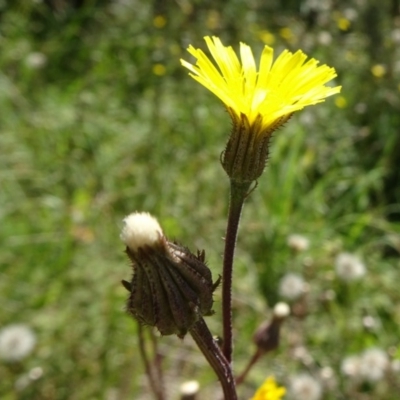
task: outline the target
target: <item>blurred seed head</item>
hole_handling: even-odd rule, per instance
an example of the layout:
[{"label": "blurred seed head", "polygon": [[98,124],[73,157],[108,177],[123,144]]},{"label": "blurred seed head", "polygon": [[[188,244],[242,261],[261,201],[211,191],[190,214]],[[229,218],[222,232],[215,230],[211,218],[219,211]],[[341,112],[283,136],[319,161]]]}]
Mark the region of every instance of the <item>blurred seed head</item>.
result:
[{"label": "blurred seed head", "polygon": [[297,252],[306,251],[309,247],[309,241],[306,237],[299,234],[292,234],[288,236],[287,241],[288,246],[293,250]]},{"label": "blurred seed head", "polygon": [[290,383],[289,388],[290,398],[294,400],[320,400],[322,397],[322,386],[319,381],[318,381],[309,374],[301,374],[294,376],[290,379]]},{"label": "blurred seed head", "polygon": [[329,289],[325,291],[321,294],[320,300],[325,303],[329,303],[335,300],[336,298],[336,293],[333,289]]},{"label": "blurred seed head", "polygon": [[18,391],[22,391],[23,390],[33,382],[39,379],[43,376],[43,369],[40,367],[34,367],[27,373],[22,375],[16,380],[14,384],[14,388]]},{"label": "blurred seed head", "polygon": [[394,43],[400,44],[400,28],[395,28],[397,29],[393,29],[391,33],[391,37]]},{"label": "blurred seed head", "polygon": [[364,381],[373,383],[382,379],[387,371],[389,370],[390,366],[389,358],[386,352],[378,348],[371,348],[358,355],[350,356],[344,359],[341,366],[341,370],[343,374],[357,381]]},{"label": "blurred seed head", "polygon": [[364,352],[361,356],[361,360],[360,373],[361,377],[366,381],[371,382],[376,382],[380,380],[385,376],[385,372],[389,369],[389,359],[387,353],[381,349],[377,348],[370,348]]},{"label": "blurred seed head", "polygon": [[358,257],[352,254],[344,252],[339,254],[336,258],[335,263],[335,270],[338,277],[342,280],[348,282],[354,281],[359,279],[366,274],[366,270],[365,266]]},{"label": "blurred seed head", "polygon": [[279,284],[279,294],[284,298],[291,300],[296,300],[305,293],[307,289],[307,285],[303,278],[299,275],[295,273],[286,273],[282,278]]},{"label": "blurred seed head", "polygon": [[331,33],[327,31],[322,31],[318,33],[318,35],[317,39],[319,43],[320,44],[324,46],[329,46],[332,42],[333,39]]},{"label": "blurred seed head", "polygon": [[23,324],[11,324],[0,330],[0,359],[10,362],[17,362],[22,360],[32,352],[36,344],[36,336],[32,330],[27,326]]},{"label": "blurred seed head", "polygon": [[398,374],[400,373],[400,359],[395,359],[394,361],[393,359],[390,365],[390,368],[393,373]]},{"label": "blurred seed head", "polygon": [[[393,63],[393,72],[396,74],[400,74],[400,60],[398,60]],[[398,85],[398,89],[400,90],[400,88]]]},{"label": "blurred seed head", "polygon": [[293,350],[293,357],[294,359],[299,361],[303,364],[307,366],[311,366],[314,362],[314,360],[312,356],[305,346],[299,345],[300,346],[296,346]]},{"label": "blurred seed head", "polygon": [[305,1],[301,3],[301,7],[307,9],[305,10],[312,9],[318,11],[327,11],[332,7],[331,0],[305,0]]},{"label": "blurred seed head", "polygon": [[315,119],[316,121],[315,114],[311,111],[313,110],[307,110],[307,109],[301,113],[298,118],[299,118],[300,122],[307,127],[311,127],[315,125]]},{"label": "blurred seed head", "polygon": [[354,8],[351,8],[349,7],[343,10],[343,14],[345,18],[351,21],[355,21],[358,17],[359,15],[358,11]]},{"label": "blurred seed head", "polygon": [[30,53],[26,56],[25,61],[26,66],[32,69],[40,69],[44,67],[47,63],[47,59],[46,55],[40,52],[34,52]]},{"label": "blurred seed head", "polygon": [[380,324],[379,323],[374,317],[370,315],[367,315],[363,317],[362,322],[365,329],[369,330],[373,330],[379,327]]},{"label": "blurred seed head", "polygon": [[330,390],[334,390],[334,389],[337,385],[337,381],[334,369],[333,368],[329,366],[324,366],[319,372],[319,378],[322,383],[324,387]]},{"label": "blurred seed head", "polygon": [[356,104],[354,108],[354,111],[359,114],[365,114],[367,112],[368,106],[367,104],[363,102],[360,102]]},{"label": "blurred seed head", "polygon": [[356,355],[352,355],[347,357],[342,360],[341,367],[341,371],[344,375],[355,379],[359,378],[361,369],[361,360],[360,356]]}]

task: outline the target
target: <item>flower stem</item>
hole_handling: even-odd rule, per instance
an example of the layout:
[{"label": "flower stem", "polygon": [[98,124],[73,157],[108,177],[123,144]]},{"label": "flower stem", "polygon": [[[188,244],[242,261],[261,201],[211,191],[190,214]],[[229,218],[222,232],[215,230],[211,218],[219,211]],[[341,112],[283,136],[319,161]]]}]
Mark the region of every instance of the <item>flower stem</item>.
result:
[{"label": "flower stem", "polygon": [[215,372],[219,379],[223,390],[225,400],[237,400],[237,396],[235,386],[235,382],[230,365],[223,354],[221,349],[214,339],[202,317],[201,319],[196,322],[189,331],[191,335],[207,360]]},{"label": "flower stem", "polygon": [[232,332],[232,285],[233,263],[237,235],[242,208],[250,187],[251,182],[241,183],[231,180],[230,193],[230,200],[228,218],[225,240],[225,244],[222,279],[222,306],[223,328],[223,352],[229,364],[232,360],[233,343]]},{"label": "flower stem", "polygon": [[258,348],[249,361],[247,365],[243,371],[240,375],[236,377],[236,385],[238,385],[242,383],[245,379],[246,378],[248,373],[251,369],[253,367],[263,354],[262,350],[259,349]]},{"label": "flower stem", "polygon": [[140,354],[145,366],[145,370],[148,377],[151,389],[152,390],[156,400],[165,400],[164,394],[162,388],[161,388],[157,379],[155,376],[154,370],[151,365],[149,359],[146,349],[145,345],[144,330],[142,325],[138,322],[138,330],[139,348]]}]

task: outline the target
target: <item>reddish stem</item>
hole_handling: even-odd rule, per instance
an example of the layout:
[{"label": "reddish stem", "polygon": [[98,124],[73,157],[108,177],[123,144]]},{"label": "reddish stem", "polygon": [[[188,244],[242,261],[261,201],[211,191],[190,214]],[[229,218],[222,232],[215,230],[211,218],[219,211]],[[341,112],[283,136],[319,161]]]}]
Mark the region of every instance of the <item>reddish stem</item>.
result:
[{"label": "reddish stem", "polygon": [[219,379],[223,390],[225,400],[237,400],[237,396],[235,386],[235,382],[230,365],[224,356],[219,346],[216,342],[208,328],[203,318],[200,318],[189,331],[193,338]]},{"label": "reddish stem", "polygon": [[223,329],[223,352],[228,362],[232,362],[233,341],[232,328],[232,287],[233,265],[234,255],[239,224],[242,208],[251,183],[238,183],[231,180],[230,195],[230,200],[227,226],[225,240],[225,244],[222,279],[222,307]]}]

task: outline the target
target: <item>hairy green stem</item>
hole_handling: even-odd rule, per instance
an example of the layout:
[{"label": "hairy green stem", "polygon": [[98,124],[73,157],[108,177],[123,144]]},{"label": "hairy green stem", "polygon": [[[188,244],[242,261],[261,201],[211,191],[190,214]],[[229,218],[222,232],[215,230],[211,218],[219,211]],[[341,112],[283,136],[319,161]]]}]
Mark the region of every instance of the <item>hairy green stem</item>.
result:
[{"label": "hairy green stem", "polygon": [[214,339],[203,318],[195,323],[189,331],[191,335],[207,360],[208,362],[215,372],[219,379],[223,390],[225,400],[237,400],[237,396],[235,386],[235,382],[230,365],[223,354],[221,349]]},{"label": "hairy green stem", "polygon": [[251,184],[250,182],[240,183],[231,180],[229,209],[227,226],[225,240],[225,245],[222,278],[222,307],[223,329],[223,352],[227,361],[231,364],[232,358],[233,345],[232,326],[232,286],[233,264],[236,241],[240,218],[243,205]]}]

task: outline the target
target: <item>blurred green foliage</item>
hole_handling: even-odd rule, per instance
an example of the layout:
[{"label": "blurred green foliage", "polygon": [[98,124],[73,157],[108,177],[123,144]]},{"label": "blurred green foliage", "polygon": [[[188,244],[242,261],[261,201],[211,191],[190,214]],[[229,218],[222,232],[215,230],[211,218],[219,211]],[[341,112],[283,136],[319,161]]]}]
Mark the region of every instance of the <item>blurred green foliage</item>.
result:
[{"label": "blurred green foliage", "polygon": [[[178,59],[191,59],[185,50],[189,43],[204,48],[203,35],[217,35],[236,48],[238,41],[247,42],[257,55],[265,43],[277,49],[301,50],[336,69],[342,94],[299,113],[274,136],[268,168],[249,199],[244,212],[237,250],[235,301],[237,370],[244,366],[253,349],[250,338],[258,323],[270,315],[270,309],[280,298],[278,283],[284,272],[300,272],[309,284],[304,314],[291,317],[283,331],[281,350],[264,360],[250,375],[249,383],[240,390],[244,400],[272,372],[286,385],[292,373],[306,369],[316,376],[323,367],[333,368],[336,384],[325,388],[324,399],[352,398],[394,400],[400,393],[399,381],[391,377],[375,385],[353,385],[339,370],[344,357],[372,346],[384,349],[392,359],[400,359],[400,293],[398,289],[400,241],[400,13],[398,0],[304,1],[153,1],[26,1],[0,2],[0,301],[0,328],[16,322],[29,324],[37,335],[37,345],[31,356],[16,364],[0,363],[0,396],[2,400],[146,399],[150,398],[137,349],[136,326],[124,313],[125,292],[119,282],[131,274],[118,237],[123,216],[138,209],[156,214],[169,237],[177,239],[192,249],[205,248],[214,277],[219,275],[227,206],[228,183],[218,160],[230,128],[229,118],[218,100],[188,77]],[[213,389],[214,377],[189,339],[162,338],[161,351],[168,356],[166,364],[171,399],[183,379],[199,378],[205,391]],[[359,283],[343,284],[334,274],[334,258],[342,250],[357,253],[364,259],[368,273]],[[291,232],[308,236],[311,246],[305,253],[292,254],[285,240]],[[293,355],[297,345],[307,348],[313,362],[307,363]],[[210,327],[218,334],[220,299],[216,294],[216,315],[210,318]],[[38,379],[29,379],[29,371],[39,366],[44,374]],[[377,322],[373,328],[363,325],[365,315]]]}]

